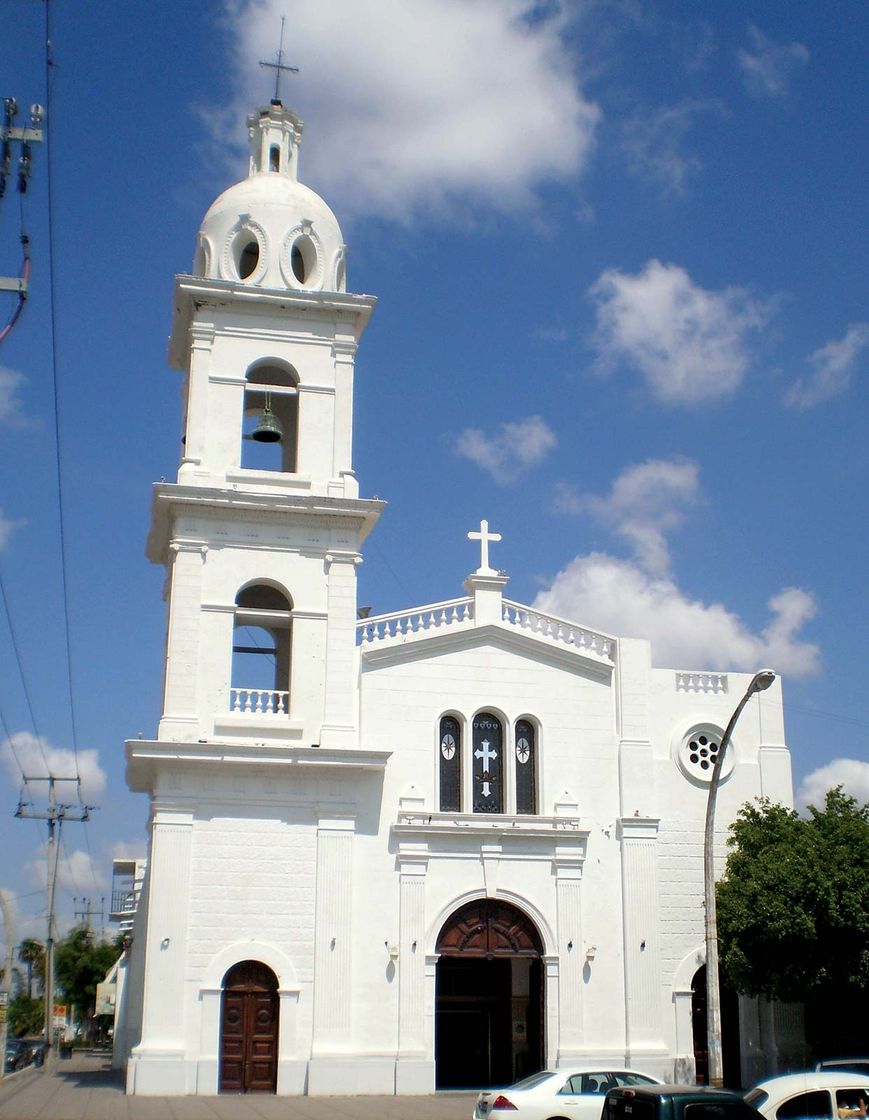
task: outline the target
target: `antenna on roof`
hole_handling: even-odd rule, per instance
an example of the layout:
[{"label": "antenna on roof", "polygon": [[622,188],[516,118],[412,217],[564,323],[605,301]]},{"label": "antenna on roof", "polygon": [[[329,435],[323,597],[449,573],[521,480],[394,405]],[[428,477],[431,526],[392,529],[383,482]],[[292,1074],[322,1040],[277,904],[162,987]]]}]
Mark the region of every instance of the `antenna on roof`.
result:
[{"label": "antenna on roof", "polygon": [[280,92],[280,81],[282,72],[293,73],[299,73],[299,68],[295,66],[290,66],[283,63],[283,44],[285,21],[285,17],[281,16],[281,29],[279,49],[276,58],[276,62],[272,62],[261,60],[258,64],[264,68],[274,69],[276,73],[275,80],[275,90],[272,105],[281,105]]}]

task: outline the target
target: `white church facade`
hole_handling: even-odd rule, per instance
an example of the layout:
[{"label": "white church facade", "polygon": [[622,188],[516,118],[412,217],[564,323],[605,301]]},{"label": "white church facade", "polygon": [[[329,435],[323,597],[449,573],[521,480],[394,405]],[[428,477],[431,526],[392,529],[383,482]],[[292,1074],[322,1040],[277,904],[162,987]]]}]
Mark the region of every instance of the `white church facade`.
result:
[{"label": "white church facade", "polygon": [[[302,122],[276,101],[250,118],[251,173],[219,197],[203,220],[193,274],[177,277],[169,361],[185,375],[183,437],[178,480],[155,485],[148,556],[166,568],[167,634],[163,710],[156,739],[127,742],[128,783],[150,797],[148,869],[126,974],[127,1091],[163,1095],[255,1091],[283,1094],[409,1093],[506,1083],[544,1066],[630,1067],[668,1079],[692,1079],[701,1056],[698,971],[703,967],[702,843],[708,784],[721,733],[751,677],[742,674],[653,668],[648,641],[606,634],[511,601],[493,559],[509,558],[509,525],[501,543],[484,521],[466,549],[480,560],[458,597],[422,608],[357,619],[357,567],[384,503],[361,497],[352,461],[354,357],[376,300],[346,291],[344,239],[333,213],[296,175]],[[728,820],[755,795],[790,804],[792,789],[779,683],[747,705],[727,754],[718,804],[720,856]],[[742,999],[730,1021],[731,1042],[746,1081],[783,1061],[798,1032],[782,1010]]]}]

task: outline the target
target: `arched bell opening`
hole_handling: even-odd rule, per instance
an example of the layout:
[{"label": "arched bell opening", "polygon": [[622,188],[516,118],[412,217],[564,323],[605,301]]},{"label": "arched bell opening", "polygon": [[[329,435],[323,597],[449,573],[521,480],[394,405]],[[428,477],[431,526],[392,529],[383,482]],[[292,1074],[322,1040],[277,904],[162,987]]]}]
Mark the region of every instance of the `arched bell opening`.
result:
[{"label": "arched bell opening", "polygon": [[293,371],[278,365],[260,364],[248,370],[244,395],[241,468],[295,473],[297,469],[298,414],[298,379]]},{"label": "arched bell opening", "polygon": [[219,1093],[276,1092],[279,1019],[278,983],[274,972],[259,961],[247,960],[234,965],[223,978],[221,1005]]},{"label": "arched bell opening", "polygon": [[287,715],[290,709],[292,645],[292,602],[277,588],[264,584],[255,584],[240,590],[235,601],[230,700],[231,711],[256,715]]},{"label": "arched bell opening", "polygon": [[544,981],[542,965],[543,945],[539,932],[529,917],[510,903],[483,898],[462,906],[445,922],[437,940],[435,1060],[437,1089],[464,1089],[509,1084],[544,1067]]}]

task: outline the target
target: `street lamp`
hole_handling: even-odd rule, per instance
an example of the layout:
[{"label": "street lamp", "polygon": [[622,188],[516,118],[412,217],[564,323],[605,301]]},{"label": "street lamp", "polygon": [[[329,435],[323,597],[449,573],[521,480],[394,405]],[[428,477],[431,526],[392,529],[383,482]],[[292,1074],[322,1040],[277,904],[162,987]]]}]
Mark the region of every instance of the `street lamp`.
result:
[{"label": "street lamp", "polygon": [[720,997],[718,962],[718,942],[713,855],[715,806],[724,757],[735,725],[744,707],[754,694],[768,689],[775,680],[775,673],[771,670],[762,670],[754,675],[745,693],[732,714],[722,737],[709,786],[705,822],[704,863],[707,1017],[709,1085],[720,1088],[723,1084],[723,1064],[722,1059]]}]

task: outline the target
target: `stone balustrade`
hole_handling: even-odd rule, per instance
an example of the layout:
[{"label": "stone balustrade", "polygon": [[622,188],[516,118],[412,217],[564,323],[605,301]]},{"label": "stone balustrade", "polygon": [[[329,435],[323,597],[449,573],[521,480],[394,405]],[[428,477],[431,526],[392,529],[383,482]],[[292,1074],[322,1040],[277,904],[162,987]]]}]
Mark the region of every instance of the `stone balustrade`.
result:
[{"label": "stone balustrade", "polygon": [[607,636],[581,627],[566,620],[534,610],[521,604],[503,599],[502,608],[502,619],[511,625],[594,654],[612,661],[614,657],[614,640]]},{"label": "stone balustrade", "polygon": [[723,673],[676,671],[675,676],[676,692],[705,693],[722,694],[728,692],[728,679],[727,674]]},{"label": "stone balustrade", "polygon": [[401,638],[423,632],[429,633],[445,628],[470,625],[473,621],[473,599],[461,598],[419,608],[372,617],[358,622],[357,627],[363,646],[391,639]]},{"label": "stone balustrade", "polygon": [[289,692],[284,691],[238,688],[231,688],[230,693],[230,712],[251,715],[287,715],[289,711]]}]

